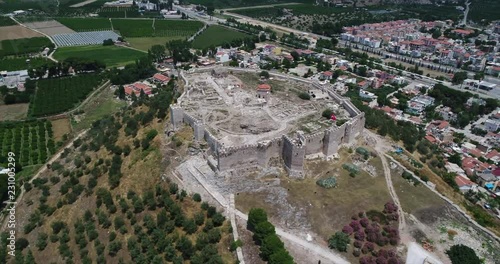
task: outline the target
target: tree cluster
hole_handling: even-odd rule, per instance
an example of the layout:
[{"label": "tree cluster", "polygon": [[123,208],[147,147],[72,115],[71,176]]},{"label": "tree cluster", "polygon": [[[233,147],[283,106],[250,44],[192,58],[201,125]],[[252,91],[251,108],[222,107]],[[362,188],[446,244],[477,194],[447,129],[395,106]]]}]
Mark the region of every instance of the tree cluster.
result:
[{"label": "tree cluster", "polygon": [[255,241],[260,247],[261,255],[260,253],[261,258],[271,264],[294,264],[293,259],[285,248],[283,243],[280,239],[276,234],[274,226],[267,219],[267,213],[263,209],[259,208],[252,208],[249,213],[247,224],[247,228],[254,233],[253,237]]}]

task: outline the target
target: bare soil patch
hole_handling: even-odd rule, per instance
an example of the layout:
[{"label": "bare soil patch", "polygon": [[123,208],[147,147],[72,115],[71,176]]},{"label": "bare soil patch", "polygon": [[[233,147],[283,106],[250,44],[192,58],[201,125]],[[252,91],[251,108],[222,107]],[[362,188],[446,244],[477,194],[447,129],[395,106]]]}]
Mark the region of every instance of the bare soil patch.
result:
[{"label": "bare soil patch", "polygon": [[43,35],[32,30],[28,28],[17,25],[13,25],[15,26],[10,26],[0,27],[0,41],[5,40],[10,40],[26,38],[39,37],[43,37]]},{"label": "bare soil patch", "polygon": [[28,110],[29,104],[15,104],[11,105],[0,105],[0,113],[1,113],[0,117],[0,121],[13,120],[18,120],[26,117],[26,116]]},{"label": "bare soil patch", "polygon": [[35,29],[48,35],[51,36],[58,34],[72,33],[76,33],[73,30],[54,20],[51,20],[47,21],[35,22],[29,23],[25,23],[25,25],[31,28]]},{"label": "bare soil patch", "polygon": [[63,118],[65,119],[60,119],[51,121],[52,125],[52,129],[54,134],[54,139],[57,143],[57,141],[61,141],[64,135],[67,134],[71,133],[71,127],[70,120],[67,118]]}]

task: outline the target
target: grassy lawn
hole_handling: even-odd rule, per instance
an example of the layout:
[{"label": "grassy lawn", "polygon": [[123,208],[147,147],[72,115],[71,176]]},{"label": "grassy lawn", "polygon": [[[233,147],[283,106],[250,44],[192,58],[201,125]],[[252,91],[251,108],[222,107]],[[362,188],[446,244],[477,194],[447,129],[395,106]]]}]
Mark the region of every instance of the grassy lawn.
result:
[{"label": "grassy lawn", "polygon": [[172,40],[181,39],[185,39],[185,37],[179,36],[177,37],[151,37],[131,38],[127,38],[127,40],[131,45],[133,47],[140,50],[146,51],[152,47],[154,45],[162,45],[164,46],[168,41]]},{"label": "grassy lawn", "polygon": [[18,120],[26,117],[28,110],[28,108],[29,104],[25,103],[27,104],[22,104],[4,105],[0,105],[0,113],[1,113],[0,117],[0,121],[13,120]]},{"label": "grassy lawn", "polygon": [[250,35],[236,31],[220,26],[211,26],[207,29],[193,41],[193,48],[200,49],[207,48],[213,45],[216,46],[223,44],[225,42],[231,42],[232,40],[245,38],[250,36]]},{"label": "grassy lawn", "polygon": [[83,108],[84,114],[79,116],[79,122],[72,121],[72,126],[74,131],[80,131],[84,129],[89,128],[93,122],[103,118],[112,114],[117,111],[122,107],[126,105],[125,101],[120,101],[115,99],[112,91],[108,87],[101,92],[92,98]]},{"label": "grassy lawn", "polygon": [[103,61],[107,67],[112,67],[123,66],[127,64],[133,63],[137,59],[147,55],[145,53],[134,50],[121,47],[113,46],[86,46],[84,47],[71,47],[59,48],[54,55],[55,59],[59,60],[63,60],[69,57],[79,57]]}]

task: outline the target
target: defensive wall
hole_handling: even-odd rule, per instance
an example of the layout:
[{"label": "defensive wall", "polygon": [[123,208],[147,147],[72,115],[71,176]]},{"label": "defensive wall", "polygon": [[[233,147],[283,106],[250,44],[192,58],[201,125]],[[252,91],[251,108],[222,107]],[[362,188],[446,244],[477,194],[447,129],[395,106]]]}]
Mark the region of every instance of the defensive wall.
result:
[{"label": "defensive wall", "polygon": [[[296,136],[289,136],[285,135],[253,144],[249,144],[237,146],[225,146],[211,133],[204,123],[186,112],[183,108],[176,104],[170,107],[171,118],[171,122],[175,130],[179,129],[183,124],[187,124],[193,128],[195,140],[200,141],[205,140],[208,145],[215,164],[211,167],[221,172],[252,167],[268,167],[271,159],[277,158],[282,160],[283,164],[290,176],[299,178],[303,177],[303,164],[308,155],[321,156],[328,158],[336,154],[339,148],[344,144],[351,144],[363,130],[365,122],[364,113],[359,111],[349,100],[340,96],[334,92],[318,85],[302,80],[317,89],[327,91],[331,98],[348,112],[350,116],[349,120],[340,126],[331,126],[323,131],[308,135],[298,132]],[[287,78],[280,75],[281,78]]]}]

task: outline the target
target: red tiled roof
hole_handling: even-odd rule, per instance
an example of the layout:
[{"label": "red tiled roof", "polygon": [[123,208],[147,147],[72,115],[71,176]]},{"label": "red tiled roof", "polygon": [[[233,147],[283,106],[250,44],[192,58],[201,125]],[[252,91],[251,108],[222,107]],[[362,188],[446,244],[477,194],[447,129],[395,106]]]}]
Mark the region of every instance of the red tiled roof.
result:
[{"label": "red tiled roof", "polygon": [[455,33],[467,35],[472,33],[470,30],[456,29],[455,30],[451,31]]},{"label": "red tiled roof", "polygon": [[467,186],[471,186],[475,185],[475,183],[466,178],[462,176],[459,175],[455,177],[455,181],[459,188],[460,187]]},{"label": "red tiled roof", "polygon": [[271,86],[268,84],[259,84],[257,90],[271,90]]},{"label": "red tiled roof", "polygon": [[429,142],[434,143],[437,141],[435,137],[434,139],[434,137],[430,135],[426,135],[425,138],[425,140],[426,138]]},{"label": "red tiled roof", "polygon": [[480,150],[476,148],[477,149],[473,149],[469,150],[469,152],[468,153],[476,157],[481,157],[482,155],[482,151],[480,151]]},{"label": "red tiled roof", "polygon": [[496,150],[494,150],[490,151],[488,154],[487,153],[485,157],[488,159],[490,159],[496,156],[499,156],[500,153]]},{"label": "red tiled roof", "polygon": [[138,82],[137,82],[132,85],[138,89],[147,90],[145,89],[150,89],[150,87],[148,85]]},{"label": "red tiled roof", "polygon": [[439,129],[443,129],[449,126],[449,122],[445,121],[441,121],[441,122],[438,126]]},{"label": "red tiled roof", "polygon": [[132,88],[134,87],[130,85],[126,85],[125,87],[124,85],[124,90],[127,95],[130,95],[134,92],[136,91]]},{"label": "red tiled roof", "polygon": [[171,79],[170,78],[164,75],[157,73],[155,74],[154,74],[153,78],[162,82],[167,82]]},{"label": "red tiled roof", "polygon": [[392,108],[388,106],[383,106],[385,107],[380,108],[381,110],[387,113],[391,113],[391,112],[393,109]]},{"label": "red tiled roof", "polygon": [[322,73],[323,75],[327,76],[331,76],[334,74],[330,71],[326,71]]}]

